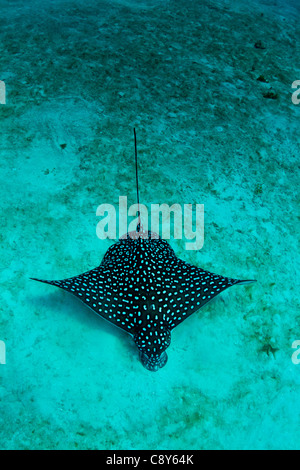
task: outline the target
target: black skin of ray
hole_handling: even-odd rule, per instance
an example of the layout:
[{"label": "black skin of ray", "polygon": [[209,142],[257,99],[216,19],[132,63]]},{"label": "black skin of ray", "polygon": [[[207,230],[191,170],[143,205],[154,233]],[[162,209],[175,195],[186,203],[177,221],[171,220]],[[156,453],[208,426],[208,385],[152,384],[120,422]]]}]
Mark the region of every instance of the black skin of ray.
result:
[{"label": "black skin of ray", "polygon": [[140,358],[143,365],[150,371],[156,371],[165,365],[167,361],[167,355],[166,351],[171,341],[171,331],[178,325],[224,290],[233,285],[253,282],[253,280],[239,280],[221,276],[196,267],[185,262],[177,257],[168,242],[160,238],[156,239],[151,239],[151,232],[148,232],[148,238],[142,238],[132,239],[128,233],[126,239],[121,239],[108,249],[100,266],[78,276],[56,281],[43,280],[34,278],[34,280],[54,285],[70,292],[91,308],[94,312],[131,335],[140,352]]},{"label": "black skin of ray", "polygon": [[[249,284],[255,280],[241,280],[224,277],[193,266],[177,258],[169,243],[151,232],[145,233],[142,228],[139,210],[138,212],[139,221],[135,232],[128,233],[108,249],[101,264],[97,267],[78,276],[56,281],[30,278],[37,281],[60,287],[76,296],[97,314],[130,334],[139,350],[141,362],[147,370],[156,371],[165,366],[168,358],[166,351],[171,341],[171,331],[183,321],[227,288],[236,284]],[[139,207],[138,168],[136,133],[134,128],[136,182],[138,209]]]}]

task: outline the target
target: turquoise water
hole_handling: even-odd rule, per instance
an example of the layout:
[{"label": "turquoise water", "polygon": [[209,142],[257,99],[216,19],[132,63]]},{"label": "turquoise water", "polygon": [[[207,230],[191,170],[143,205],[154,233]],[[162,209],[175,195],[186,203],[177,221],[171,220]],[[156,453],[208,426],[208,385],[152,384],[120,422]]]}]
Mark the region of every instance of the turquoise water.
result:
[{"label": "turquoise water", "polygon": [[[300,340],[299,285],[296,275],[299,264],[299,133],[300,105],[292,104],[292,83],[300,78],[299,51],[299,3],[295,1],[193,0],[18,1],[1,2],[0,79],[6,84],[6,104],[0,104],[1,134],[1,302],[0,335],[1,344],[0,369],[0,449],[299,449],[299,408],[300,366],[291,361],[293,341]],[[32,277],[60,279],[79,274],[97,266],[113,242],[96,237],[96,208],[103,203],[117,204],[120,195],[127,195],[130,204],[135,203],[134,155],[132,130],[135,125],[138,131],[140,166],[140,196],[145,205],[154,203],[205,204],[205,242],[201,251],[186,251],[184,240],[170,240],[178,257],[207,270],[231,277],[257,279],[256,285],[232,287],[173,330],[167,365],[154,374],[142,367],[132,338],[98,317],[68,292],[28,280]]]}]

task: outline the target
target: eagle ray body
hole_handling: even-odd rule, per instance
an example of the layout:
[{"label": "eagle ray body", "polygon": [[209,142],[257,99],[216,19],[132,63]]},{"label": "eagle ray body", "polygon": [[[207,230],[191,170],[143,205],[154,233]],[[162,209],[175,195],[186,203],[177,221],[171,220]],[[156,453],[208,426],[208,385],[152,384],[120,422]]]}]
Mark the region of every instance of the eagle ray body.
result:
[{"label": "eagle ray body", "polygon": [[[80,275],[62,280],[51,280],[32,279],[59,287],[75,295],[95,312],[102,317],[131,335],[140,352],[141,363],[149,370],[155,371],[164,366],[168,360],[166,351],[171,341],[171,331],[191,315],[227,288],[233,285],[254,282],[250,280],[244,281],[226,277],[209,272],[185,262],[177,257],[168,242],[154,233],[144,231],[140,219],[140,213],[138,212],[139,222],[135,231],[126,234],[108,249],[100,265],[95,268]],[[137,177],[137,199],[139,203],[138,184]],[[137,151],[136,153],[136,178],[137,176]],[[136,150],[136,134],[135,136],[135,152]]]},{"label": "eagle ray body", "polygon": [[51,281],[35,279],[61,288],[75,295],[99,315],[113,324],[121,328],[132,336],[140,352],[140,357],[143,364],[148,370],[157,370],[167,362],[167,355],[165,351],[171,342],[171,331],[179,324],[202,307],[220,293],[232,285],[252,282],[225,277],[209,272],[185,262],[177,257],[168,242],[148,232],[148,236],[141,236],[141,231],[134,234],[128,233],[126,238],[121,239],[109,248],[99,266],[78,276],[56,281]]}]

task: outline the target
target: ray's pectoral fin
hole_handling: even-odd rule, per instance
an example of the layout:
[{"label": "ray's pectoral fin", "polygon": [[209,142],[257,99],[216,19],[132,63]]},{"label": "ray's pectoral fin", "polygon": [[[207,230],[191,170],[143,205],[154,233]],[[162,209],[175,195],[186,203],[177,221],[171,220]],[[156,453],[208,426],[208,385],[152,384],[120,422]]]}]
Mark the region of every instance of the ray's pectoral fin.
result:
[{"label": "ray's pectoral fin", "polygon": [[135,332],[134,340],[140,352],[140,360],[145,368],[150,371],[156,371],[165,366],[167,362],[168,358],[166,351],[171,341],[171,332],[161,321],[159,325],[156,322],[152,321],[142,326]]},{"label": "ray's pectoral fin", "polygon": [[47,280],[32,278],[30,279],[58,287],[69,292],[77,297],[85,304],[93,310],[98,315],[125,330],[129,332],[130,326],[127,325],[118,318],[116,313],[117,309],[110,294],[113,282],[111,270],[107,269],[105,265],[101,265],[93,269],[78,276],[73,277],[61,280]]},{"label": "ray's pectoral fin", "polygon": [[[250,284],[257,281],[253,280],[242,280],[225,277],[202,269],[185,262],[177,258],[176,265],[176,276],[173,277],[171,285],[176,289],[176,296],[170,300],[166,298],[166,303],[167,309],[166,314],[170,320],[171,330],[191,315],[224,291],[230,287],[235,285]],[[172,312],[171,317],[167,312]]]}]

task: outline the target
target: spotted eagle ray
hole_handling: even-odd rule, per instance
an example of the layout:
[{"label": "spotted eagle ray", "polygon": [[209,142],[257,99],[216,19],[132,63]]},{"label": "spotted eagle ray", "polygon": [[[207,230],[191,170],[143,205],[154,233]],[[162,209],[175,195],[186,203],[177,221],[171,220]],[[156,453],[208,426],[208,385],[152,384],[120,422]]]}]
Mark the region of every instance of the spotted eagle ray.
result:
[{"label": "spotted eagle ray", "polygon": [[[147,370],[156,371],[166,365],[168,357],[166,351],[171,341],[171,331],[187,318],[229,287],[236,284],[249,284],[255,280],[240,280],[221,276],[192,265],[178,258],[168,242],[156,234],[143,228],[138,210],[138,223],[135,231],[127,233],[108,249],[100,265],[93,269],[77,276],[61,280],[53,280],[31,279],[56,286],[70,292],[91,308],[94,312],[131,335],[140,353],[141,362]],[[137,151],[136,133],[134,128],[137,203],[139,208],[139,197]]]}]

